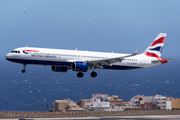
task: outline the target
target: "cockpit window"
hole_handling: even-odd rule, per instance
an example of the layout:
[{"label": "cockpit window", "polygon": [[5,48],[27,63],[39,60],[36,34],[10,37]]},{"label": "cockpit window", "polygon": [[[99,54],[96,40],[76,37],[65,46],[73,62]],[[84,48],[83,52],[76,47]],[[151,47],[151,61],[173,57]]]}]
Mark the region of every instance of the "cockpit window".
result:
[{"label": "cockpit window", "polygon": [[20,51],[11,51],[11,53],[20,53]]}]

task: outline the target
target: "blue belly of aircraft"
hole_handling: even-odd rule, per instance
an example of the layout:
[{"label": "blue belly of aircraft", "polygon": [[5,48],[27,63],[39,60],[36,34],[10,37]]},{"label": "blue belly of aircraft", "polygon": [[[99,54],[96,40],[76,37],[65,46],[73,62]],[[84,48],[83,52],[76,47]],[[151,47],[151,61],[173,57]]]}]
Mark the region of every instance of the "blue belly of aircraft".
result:
[{"label": "blue belly of aircraft", "polygon": [[33,60],[19,59],[7,59],[7,60],[18,63],[27,64],[32,64],[45,65],[53,65],[66,66],[71,66],[71,62],[67,62],[55,61],[51,61],[37,60]]},{"label": "blue belly of aircraft", "polygon": [[107,69],[120,70],[128,70],[139,69],[143,67],[130,66],[116,65],[109,66],[107,65],[103,65],[103,69]]},{"label": "blue belly of aircraft", "polygon": [[[49,65],[53,66],[51,65],[62,66],[67,66],[71,67],[71,64],[73,63],[69,62],[54,61],[49,61],[37,60],[33,60],[19,59],[7,59],[7,60],[18,63],[27,64],[32,64],[45,65]],[[106,69],[119,70],[129,70],[142,68],[143,67],[129,66],[115,65],[110,66],[106,65],[101,66],[104,68],[102,69]]]}]

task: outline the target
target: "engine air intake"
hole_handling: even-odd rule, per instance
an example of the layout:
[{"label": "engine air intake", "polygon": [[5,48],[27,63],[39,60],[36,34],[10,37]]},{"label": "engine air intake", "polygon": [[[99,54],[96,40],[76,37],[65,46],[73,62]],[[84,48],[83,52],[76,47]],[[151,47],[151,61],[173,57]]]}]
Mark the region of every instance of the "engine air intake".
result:
[{"label": "engine air intake", "polygon": [[72,70],[75,71],[87,72],[88,68],[88,64],[84,62],[82,62],[76,61],[72,63]]}]

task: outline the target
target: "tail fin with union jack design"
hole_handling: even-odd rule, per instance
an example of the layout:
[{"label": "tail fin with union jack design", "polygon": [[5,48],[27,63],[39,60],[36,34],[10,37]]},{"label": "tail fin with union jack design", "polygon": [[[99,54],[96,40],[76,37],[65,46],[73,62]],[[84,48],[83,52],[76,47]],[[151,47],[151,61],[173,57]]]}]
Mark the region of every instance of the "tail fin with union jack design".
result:
[{"label": "tail fin with union jack design", "polygon": [[166,33],[160,33],[149,46],[143,53],[144,54],[147,56],[152,57],[156,57],[157,59],[161,57],[161,55],[163,48],[166,36]]}]

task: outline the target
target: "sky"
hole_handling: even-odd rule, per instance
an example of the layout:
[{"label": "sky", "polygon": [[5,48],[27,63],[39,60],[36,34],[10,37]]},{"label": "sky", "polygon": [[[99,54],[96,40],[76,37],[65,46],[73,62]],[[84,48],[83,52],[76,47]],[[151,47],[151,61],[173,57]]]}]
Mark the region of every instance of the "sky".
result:
[{"label": "sky", "polygon": [[[75,49],[93,51],[111,52],[118,53],[125,53],[132,54],[141,44],[142,46],[139,53],[143,52],[155,38],[160,33],[168,33],[164,47],[162,56],[170,56],[174,57],[179,56],[180,34],[180,0],[0,0],[0,7],[0,55],[4,56],[15,48],[28,46],[31,47],[54,48],[61,49]],[[20,6],[25,7],[26,12],[25,14]],[[92,21],[86,20],[94,18]]]}]

